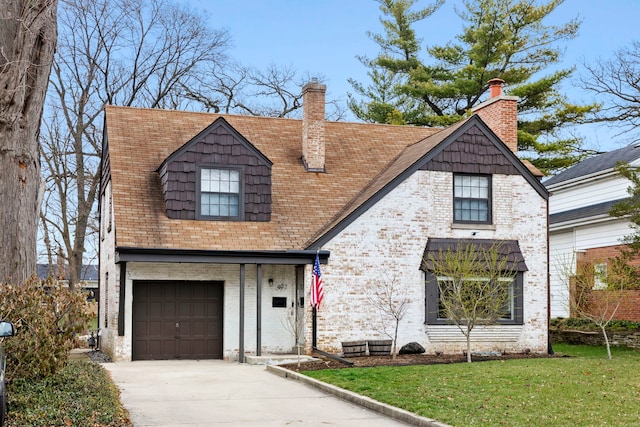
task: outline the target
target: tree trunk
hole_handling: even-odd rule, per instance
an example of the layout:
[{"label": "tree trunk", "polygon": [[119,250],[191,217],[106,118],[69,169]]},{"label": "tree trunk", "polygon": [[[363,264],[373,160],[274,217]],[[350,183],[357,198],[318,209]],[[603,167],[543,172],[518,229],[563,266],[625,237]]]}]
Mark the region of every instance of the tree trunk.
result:
[{"label": "tree trunk", "polygon": [[37,226],[42,188],[40,172],[39,147],[38,137],[47,86],[57,39],[57,0],[0,0],[0,230],[0,283],[20,283],[36,272],[36,252]]},{"label": "tree trunk", "polygon": [[473,328],[468,325],[467,324],[466,335],[465,333],[466,338],[467,350],[467,362],[470,363],[472,362],[471,345],[471,333]]},{"label": "tree trunk", "polygon": [[610,344],[606,330],[605,326],[604,325],[600,325],[603,335],[604,338],[607,351],[607,356],[610,361],[612,358],[610,346]]}]

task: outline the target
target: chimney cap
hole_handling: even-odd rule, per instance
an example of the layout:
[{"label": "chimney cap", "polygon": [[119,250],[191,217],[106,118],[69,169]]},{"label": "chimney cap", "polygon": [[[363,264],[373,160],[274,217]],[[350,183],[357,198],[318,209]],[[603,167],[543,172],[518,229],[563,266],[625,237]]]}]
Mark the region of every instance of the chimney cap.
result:
[{"label": "chimney cap", "polygon": [[503,84],[506,82],[502,79],[498,78],[493,78],[487,82],[489,86],[490,90],[490,98],[494,98],[502,95],[502,90]]}]

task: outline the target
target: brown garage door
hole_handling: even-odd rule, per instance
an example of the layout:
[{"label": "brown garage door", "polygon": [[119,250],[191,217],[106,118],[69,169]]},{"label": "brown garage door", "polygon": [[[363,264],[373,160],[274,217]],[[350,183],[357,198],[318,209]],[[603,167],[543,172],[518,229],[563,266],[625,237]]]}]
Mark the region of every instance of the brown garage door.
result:
[{"label": "brown garage door", "polygon": [[223,297],[223,282],[178,282],[156,281],[133,281],[133,360],[199,359],[222,359]]}]

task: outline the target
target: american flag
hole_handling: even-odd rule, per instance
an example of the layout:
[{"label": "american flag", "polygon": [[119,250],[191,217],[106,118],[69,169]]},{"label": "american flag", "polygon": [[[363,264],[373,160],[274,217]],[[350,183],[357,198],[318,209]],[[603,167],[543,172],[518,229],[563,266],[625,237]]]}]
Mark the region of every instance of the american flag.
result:
[{"label": "american flag", "polygon": [[311,290],[311,306],[317,309],[319,309],[323,299],[324,295],[321,272],[320,267],[319,254],[316,254],[316,257],[313,269],[312,285]]}]

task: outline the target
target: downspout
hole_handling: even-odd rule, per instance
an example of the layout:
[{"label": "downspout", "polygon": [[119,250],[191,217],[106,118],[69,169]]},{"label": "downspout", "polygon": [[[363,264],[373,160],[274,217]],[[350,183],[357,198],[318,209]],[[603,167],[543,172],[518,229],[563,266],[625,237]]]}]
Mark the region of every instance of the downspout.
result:
[{"label": "downspout", "polygon": [[550,244],[549,221],[549,204],[547,199],[546,209],[547,219],[547,256],[547,335],[548,347],[547,351],[549,355],[555,354],[552,348],[550,331],[551,309],[551,303],[550,280]]},{"label": "downspout", "polygon": [[245,300],[245,264],[240,264],[240,272],[239,295],[239,344],[238,363],[244,363],[244,322]]},{"label": "downspout", "polygon": [[257,338],[256,347],[256,356],[261,356],[261,338],[262,324],[261,320],[262,290],[261,283],[262,285],[262,264],[257,264],[257,272],[256,295],[256,307],[257,329],[256,334]]}]

